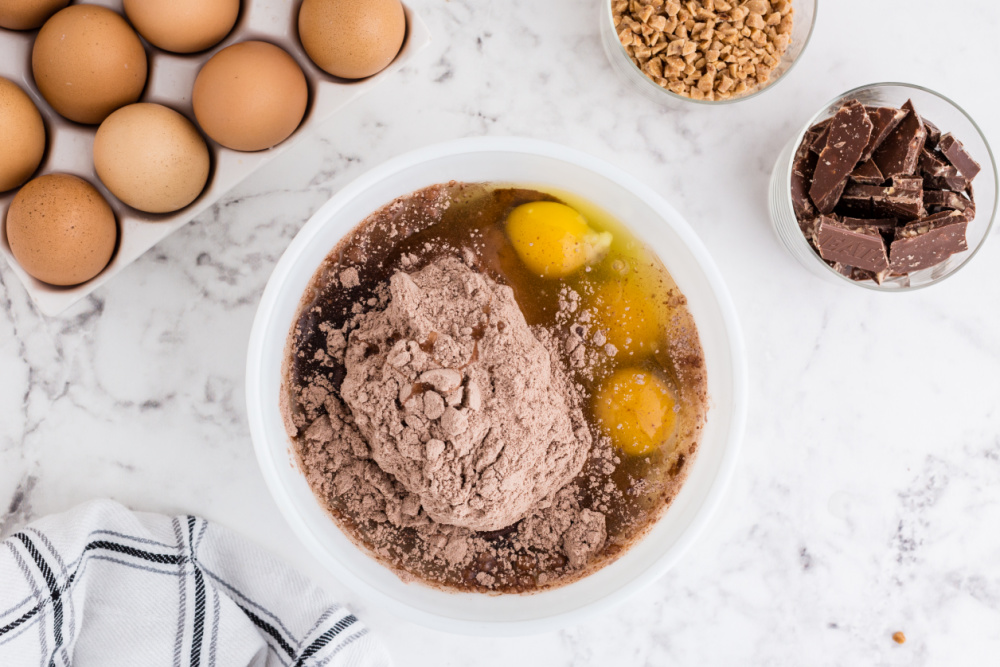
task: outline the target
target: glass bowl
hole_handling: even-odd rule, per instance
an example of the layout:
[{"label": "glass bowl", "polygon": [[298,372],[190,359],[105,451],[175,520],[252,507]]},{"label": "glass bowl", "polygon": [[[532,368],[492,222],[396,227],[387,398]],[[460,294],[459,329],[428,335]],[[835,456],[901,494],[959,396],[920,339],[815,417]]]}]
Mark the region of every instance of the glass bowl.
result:
[{"label": "glass bowl", "polygon": [[[975,121],[959,106],[943,95],[916,85],[900,83],[875,83],[853,89],[833,99],[809,120],[787,144],[777,159],[771,178],[768,199],[771,220],[781,244],[812,273],[825,279],[882,292],[911,291],[935,284],[952,275],[972,260],[988,237],[996,216],[998,185],[996,163],[987,139]],[[791,195],[791,178],[794,155],[809,128],[834,114],[843,103],[855,99],[866,105],[899,107],[911,99],[918,113],[946,133],[950,132],[963,143],[966,149],[983,168],[973,181],[977,216],[968,225],[967,236],[968,250],[954,255],[940,264],[877,284],[873,281],[856,281],[838,272],[824,261],[809,243],[800,228],[793,210]]]},{"label": "glass bowl", "polygon": [[697,100],[677,94],[657,84],[644,74],[632,61],[619,39],[615,29],[612,11],[612,0],[600,0],[600,31],[602,44],[614,71],[629,84],[630,88],[652,100],[670,106],[677,106],[677,102],[704,105],[720,105],[736,103],[751,99],[770,89],[788,73],[801,57],[812,36],[816,20],[818,0],[791,0],[794,12],[794,19],[790,43],[785,52],[766,83],[751,88],[741,96],[719,101]]}]

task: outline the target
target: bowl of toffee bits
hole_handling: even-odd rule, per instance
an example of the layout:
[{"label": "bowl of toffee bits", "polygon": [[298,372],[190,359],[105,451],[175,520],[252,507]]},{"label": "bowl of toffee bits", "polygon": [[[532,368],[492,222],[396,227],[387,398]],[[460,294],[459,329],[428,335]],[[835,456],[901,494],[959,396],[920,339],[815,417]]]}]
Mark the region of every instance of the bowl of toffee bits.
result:
[{"label": "bowl of toffee bits", "polygon": [[878,83],[851,90],[828,103],[797,133],[779,156],[770,180],[769,205],[772,222],[782,244],[810,271],[830,280],[878,291],[908,291],[939,283],[970,262],[988,237],[996,215],[998,182],[995,160],[987,140],[973,119],[951,100],[926,88],[902,83]]},{"label": "bowl of toffee bits", "polygon": [[654,100],[667,104],[678,101],[705,104],[725,104],[749,99],[770,88],[792,68],[804,51],[815,25],[818,0],[603,0],[601,14],[602,43],[614,69],[635,90]]}]

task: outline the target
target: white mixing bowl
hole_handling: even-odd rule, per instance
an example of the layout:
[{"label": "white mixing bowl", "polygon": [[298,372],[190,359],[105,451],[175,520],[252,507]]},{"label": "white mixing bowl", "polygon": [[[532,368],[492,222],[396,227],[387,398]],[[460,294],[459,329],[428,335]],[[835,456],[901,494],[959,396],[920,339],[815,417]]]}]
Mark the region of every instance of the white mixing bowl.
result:
[{"label": "white mixing bowl", "polygon": [[[745,351],[735,311],[717,268],[691,227],[659,195],[610,164],[559,145],[524,139],[477,138],[434,145],[393,159],[351,183],[325,204],[299,232],[276,266],[264,292],[249,340],[246,386],[250,428],[261,470],[278,506],[300,539],[337,578],[409,620],[444,631],[486,635],[507,635],[540,632],[579,622],[586,613],[607,609],[664,574],[692,544],[716,510],[733,473],[746,416],[747,394]],[[301,298],[316,269],[338,241],[375,210],[399,196],[449,180],[472,182],[508,182],[550,187],[580,195],[624,222],[658,254],[687,298],[699,330],[707,364],[710,408],[701,446],[685,485],[661,520],[641,540],[615,562],[580,581],[557,589],[528,595],[493,595],[443,592],[418,583],[403,583],[395,574],[354,545],[323,510],[299,470],[278,408],[284,346]]]}]

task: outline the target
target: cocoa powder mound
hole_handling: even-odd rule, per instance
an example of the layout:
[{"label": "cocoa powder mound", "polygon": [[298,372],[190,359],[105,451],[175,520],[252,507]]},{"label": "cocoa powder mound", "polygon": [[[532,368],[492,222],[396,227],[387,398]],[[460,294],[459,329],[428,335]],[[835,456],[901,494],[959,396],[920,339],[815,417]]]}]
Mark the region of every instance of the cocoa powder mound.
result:
[{"label": "cocoa powder mound", "polygon": [[582,412],[569,395],[571,386],[554,366],[549,353],[527,325],[510,288],[502,286],[453,257],[444,257],[413,273],[396,272],[389,281],[389,304],[385,309],[362,315],[348,342],[345,357],[346,375],[340,391],[378,466],[414,496],[432,520],[476,531],[496,531],[514,524],[542,500],[558,491],[579,474],[591,449],[591,437]]}]

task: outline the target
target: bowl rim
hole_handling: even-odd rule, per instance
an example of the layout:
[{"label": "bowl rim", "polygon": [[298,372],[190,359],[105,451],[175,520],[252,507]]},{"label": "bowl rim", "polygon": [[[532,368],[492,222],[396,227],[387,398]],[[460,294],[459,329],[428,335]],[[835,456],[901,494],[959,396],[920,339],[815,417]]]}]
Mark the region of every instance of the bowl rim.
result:
[{"label": "bowl rim", "polygon": [[[819,0],[803,0],[813,4],[813,14],[809,29],[798,56],[791,62],[787,70],[779,76],[750,94],[723,100],[698,100],[675,93],[658,85],[642,72],[632,61],[618,39],[614,39],[617,45],[615,51],[619,58],[623,58],[628,64],[641,74],[644,81],[643,85],[655,94],[666,94],[666,99],[699,105],[710,106],[720,106],[734,104],[750,100],[774,88],[792,72],[805,53],[815,32],[820,4]],[[602,12],[602,22],[606,21],[612,32],[614,32],[614,22],[612,6],[612,0],[600,0],[607,6]]]},{"label": "bowl rim", "polygon": [[[617,166],[578,150],[542,140],[502,137],[475,137],[437,143],[399,155],[367,171],[337,192],[309,218],[283,253],[268,280],[256,312],[248,344],[245,391],[251,437],[259,467],[267,487],[288,525],[322,567],[357,593],[378,603],[409,621],[444,632],[480,636],[518,636],[560,629],[599,611],[609,609],[663,575],[690,549],[717,513],[734,476],[748,413],[748,373],[745,343],[734,304],[720,272],[699,237],[679,213],[657,193]],[[672,546],[632,579],[606,595],[588,601],[579,607],[543,618],[508,621],[472,621],[439,614],[410,605],[387,594],[350,570],[312,533],[306,520],[295,510],[289,491],[281,480],[269,452],[273,445],[267,439],[262,406],[262,389],[259,382],[268,326],[278,303],[282,284],[287,280],[299,256],[335,213],[370,188],[404,170],[435,159],[483,152],[520,153],[564,161],[607,178],[642,200],[670,225],[696,259],[719,310],[732,366],[732,394],[730,427],[724,438],[717,472],[691,522]]]},{"label": "bowl rim", "polygon": [[915,90],[928,94],[941,100],[965,117],[978,134],[985,147],[993,177],[994,193],[994,203],[981,240],[955,268],[940,276],[918,286],[886,287],[870,281],[855,281],[832,268],[810,247],[810,255],[816,258],[816,263],[841,282],[879,293],[911,293],[937,285],[957,274],[968,265],[983,248],[992,234],[1000,204],[1000,182],[995,155],[986,134],[977,122],[963,107],[946,95],[927,87],[911,83],[892,81],[881,81],[854,87],[830,99],[815,112],[793,139],[792,150],[788,163],[781,165],[782,179],[787,184],[783,191],[790,201],[792,167],[795,153],[807,133],[834,104],[866,91],[891,87]]}]

